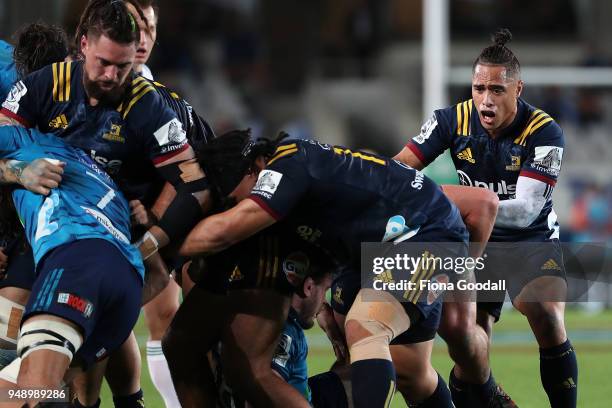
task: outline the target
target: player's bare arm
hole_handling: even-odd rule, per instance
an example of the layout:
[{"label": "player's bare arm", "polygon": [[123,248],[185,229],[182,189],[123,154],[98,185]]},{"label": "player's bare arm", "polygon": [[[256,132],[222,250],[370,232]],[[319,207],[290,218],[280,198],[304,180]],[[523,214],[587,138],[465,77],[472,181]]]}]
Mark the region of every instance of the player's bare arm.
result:
[{"label": "player's bare arm", "polygon": [[480,188],[454,185],[443,185],[441,187],[446,196],[457,206],[466,225],[470,234],[470,241],[478,244],[476,247],[472,247],[472,256],[480,256],[484,250],[493,228],[498,210],[499,200],[496,194],[488,190]]},{"label": "player's bare arm", "polygon": [[191,256],[199,254],[208,254],[218,252],[253,235],[258,232],[274,224],[277,221],[267,212],[254,201],[250,199],[245,199],[231,209],[222,213],[214,215],[203,220],[192,230],[186,239],[180,251],[181,255]]},{"label": "player's bare arm", "polygon": [[421,170],[425,167],[421,160],[407,147],[404,147],[397,155],[392,158],[396,160],[408,165],[413,168],[418,169],[416,170]]}]

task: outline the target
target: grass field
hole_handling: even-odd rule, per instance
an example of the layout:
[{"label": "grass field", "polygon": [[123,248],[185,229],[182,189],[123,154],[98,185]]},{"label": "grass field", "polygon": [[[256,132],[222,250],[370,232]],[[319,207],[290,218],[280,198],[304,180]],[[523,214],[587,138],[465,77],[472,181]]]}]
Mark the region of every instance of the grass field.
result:
[{"label": "grass field", "polygon": [[[548,407],[548,401],[540,383],[538,349],[525,319],[518,313],[506,309],[501,320],[496,326],[491,357],[493,371],[496,378],[521,408],[541,408]],[[566,319],[569,335],[576,349],[579,365],[579,408],[608,408],[612,406],[610,398],[606,393],[612,385],[612,311],[592,315],[577,311],[568,311]],[[332,351],[323,333],[316,327],[308,332],[310,352],[308,361],[310,376],[327,370],[333,361]],[[163,408],[164,404],[151,383],[146,368],[146,360],[143,353],[143,366],[142,385],[145,395],[146,406],[150,408]],[[446,379],[452,364],[447,355],[445,345],[437,340],[433,356],[433,364]],[[143,352],[147,334],[141,319],[137,327],[137,336]],[[102,396],[102,407],[112,407],[112,399],[106,387]],[[393,407],[407,407],[399,393],[395,398]]]}]

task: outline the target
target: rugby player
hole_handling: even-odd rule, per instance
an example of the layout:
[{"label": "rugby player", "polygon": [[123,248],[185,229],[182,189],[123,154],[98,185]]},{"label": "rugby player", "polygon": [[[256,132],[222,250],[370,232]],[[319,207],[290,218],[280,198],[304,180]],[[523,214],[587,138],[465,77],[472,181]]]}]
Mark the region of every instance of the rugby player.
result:
[{"label": "rugby player", "polygon": [[[78,367],[85,368],[117,349],[128,337],[138,317],[144,270],[140,253],[130,242],[128,204],[110,177],[100,169],[86,153],[70,146],[55,136],[19,126],[1,126],[0,131],[0,157],[26,162],[45,160],[54,162],[63,169],[63,182],[46,196],[22,188],[14,189],[13,197],[33,252],[37,273],[30,298],[24,312],[17,348],[19,357],[1,371],[2,387],[59,389],[72,361]],[[29,394],[26,403],[33,407],[39,398]],[[23,407],[23,401],[3,406]]]},{"label": "rugby player", "polygon": [[[541,243],[520,246],[522,263],[518,271],[508,259],[512,251],[488,250],[489,260],[497,270],[486,270],[487,276],[499,276],[507,280],[508,292],[515,307],[526,316],[540,348],[540,370],[542,383],[552,407],[576,407],[578,372],[576,357],[564,326],[564,300],[567,288],[561,250],[559,246],[559,228],[552,202],[552,192],[559,175],[564,147],[563,131],[548,114],[530,105],[520,97],[524,87],[518,59],[506,45],[513,36],[505,29],[495,33],[492,45],[484,48],[473,64],[472,99],[445,109],[437,110],[420,131],[395,158],[418,169],[426,166],[445,150],[449,148],[461,184],[487,188],[498,194],[501,201],[490,242]],[[468,370],[455,359],[456,364],[451,374],[450,386],[458,407],[466,406],[470,391],[482,398],[493,389],[494,381],[491,375],[483,385],[466,376]],[[493,323],[499,319],[504,297],[503,292],[498,302],[478,302],[478,320],[490,338]],[[465,333],[465,326],[450,323],[446,328],[447,332]],[[487,358],[474,356],[472,362],[486,368]],[[514,406],[508,400],[506,406]]]},{"label": "rugby player", "polygon": [[[456,208],[433,182],[420,173],[391,159],[309,141],[296,140],[279,144],[272,158],[257,157],[253,171],[242,179],[231,195],[241,200],[237,206],[223,213],[206,218],[189,235],[182,248],[185,254],[210,254],[226,248],[280,220],[302,239],[333,254],[341,264],[355,271],[359,271],[360,242],[414,238],[436,244],[436,251],[444,251],[438,242],[467,243],[467,231]],[[345,326],[347,341],[351,356],[351,374],[355,407],[386,407],[395,389],[395,375],[389,351],[389,341],[410,328],[428,320],[432,311],[439,305],[440,297],[429,303],[415,291],[412,302],[401,304],[390,294],[362,288],[350,309]],[[265,314],[265,310],[281,310],[283,303],[268,296],[262,296],[268,304],[260,306],[259,312],[243,318],[241,329],[229,327],[235,355],[235,366],[243,375],[232,384],[258,406],[304,406],[290,392],[282,393],[272,387],[273,377],[269,370],[270,348],[265,342],[278,337],[280,326],[270,325],[270,311]],[[181,401],[197,401],[197,378],[178,380],[172,372]],[[450,395],[441,378],[435,380],[430,400],[450,406]],[[476,203],[483,207],[497,205],[491,193],[480,195]],[[386,232],[393,216],[404,217],[405,224],[396,231]],[[167,354],[171,370],[186,361],[179,361],[180,356]],[[173,342],[169,340],[163,351],[171,353]],[[193,290],[179,310],[177,318],[192,296]],[[178,323],[176,318],[167,337]],[[460,250],[452,255],[462,256],[464,250]],[[248,149],[248,145],[242,145],[237,150]],[[373,297],[364,302],[363,295]],[[191,326],[199,320],[192,317]],[[184,321],[182,330],[188,330]],[[436,387],[440,379],[442,386]]]},{"label": "rugby player", "polygon": [[[0,190],[2,197],[0,205],[0,239],[6,242],[5,253],[7,260],[3,278],[0,282],[0,345],[2,358],[0,369],[14,359],[19,323],[34,280],[34,261],[16,213],[11,196],[11,190],[2,186]],[[2,42],[2,49],[7,51],[2,53],[2,60],[0,89],[4,90],[0,96],[3,101],[16,80],[53,62],[63,60],[68,53],[68,43],[66,35],[61,28],[39,22],[24,26],[15,35],[16,44],[14,48],[6,43]]]},{"label": "rugby player", "polygon": [[[182,124],[151,83],[141,77],[132,76],[131,69],[140,33],[135,19],[128,11],[124,2],[93,0],[84,12],[77,32],[84,61],[55,64],[27,77],[15,86],[4,104],[0,122],[36,125],[42,129],[52,131],[72,144],[83,148],[118,181],[122,189],[129,198],[141,198],[127,188],[141,182],[153,166],[146,164],[151,161],[162,177],[177,186],[177,194],[166,213],[144,241],[151,252],[173,239],[185,234],[200,215],[200,205],[193,193],[202,190],[200,173],[192,166],[178,165],[194,155],[187,141]],[[5,180],[25,184],[28,188],[45,194],[61,181],[61,169],[45,162],[47,168],[32,177],[30,167],[23,163],[4,164],[6,168],[3,174]],[[180,220],[173,219],[179,213]]]}]

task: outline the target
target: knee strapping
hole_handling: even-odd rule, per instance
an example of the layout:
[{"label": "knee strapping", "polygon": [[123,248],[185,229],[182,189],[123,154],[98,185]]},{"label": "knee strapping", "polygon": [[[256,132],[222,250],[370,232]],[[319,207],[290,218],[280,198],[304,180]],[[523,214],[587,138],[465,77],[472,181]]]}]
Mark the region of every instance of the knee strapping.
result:
[{"label": "knee strapping", "polygon": [[396,337],[410,327],[410,319],[400,303],[389,293],[367,289],[362,289],[359,293],[347,315],[345,326],[348,330],[348,323],[352,321],[356,322],[371,334],[354,343],[350,348],[351,362],[368,359],[385,359],[391,361],[388,344]]},{"label": "knee strapping", "polygon": [[24,360],[33,351],[46,349],[66,355],[71,360],[76,352],[81,346],[83,342],[81,334],[73,327],[65,323],[53,320],[47,320],[41,319],[33,321],[26,321],[22,327],[17,345],[17,351],[19,356]]},{"label": "knee strapping", "polygon": [[14,302],[4,297],[0,296],[0,339],[1,339],[16,346],[19,331],[19,327],[24,310],[24,306]]}]

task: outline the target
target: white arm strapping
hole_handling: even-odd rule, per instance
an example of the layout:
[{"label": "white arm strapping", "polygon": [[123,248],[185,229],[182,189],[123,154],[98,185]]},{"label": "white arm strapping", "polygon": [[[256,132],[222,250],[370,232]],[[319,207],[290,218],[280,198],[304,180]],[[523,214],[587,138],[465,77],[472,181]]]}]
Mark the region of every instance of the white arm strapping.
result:
[{"label": "white arm strapping", "polygon": [[504,200],[499,202],[498,214],[495,223],[495,227],[514,228],[525,228],[535,221],[552,193],[552,188],[547,183],[527,177],[519,177],[516,186],[516,194],[514,199]]}]

